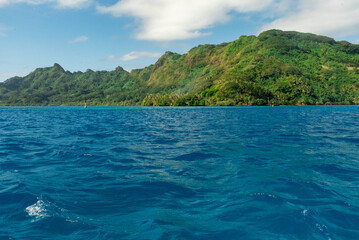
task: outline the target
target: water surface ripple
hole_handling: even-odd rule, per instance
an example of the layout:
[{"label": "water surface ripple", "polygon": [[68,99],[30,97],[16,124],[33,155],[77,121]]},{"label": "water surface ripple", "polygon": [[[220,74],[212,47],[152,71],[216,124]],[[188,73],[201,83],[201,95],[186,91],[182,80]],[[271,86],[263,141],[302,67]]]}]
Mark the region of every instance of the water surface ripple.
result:
[{"label": "water surface ripple", "polygon": [[359,239],[359,106],[329,106],[325,107],[274,107],[198,108],[110,108],[0,107],[0,239],[207,239]]}]

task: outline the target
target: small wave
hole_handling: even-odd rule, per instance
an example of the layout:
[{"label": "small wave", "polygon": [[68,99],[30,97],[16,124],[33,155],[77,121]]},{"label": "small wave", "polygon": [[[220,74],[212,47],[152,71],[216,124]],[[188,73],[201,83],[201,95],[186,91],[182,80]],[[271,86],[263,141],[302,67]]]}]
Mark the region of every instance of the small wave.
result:
[{"label": "small wave", "polygon": [[37,219],[48,217],[49,217],[48,211],[47,209],[49,204],[45,202],[42,200],[38,200],[36,203],[30,206],[26,207],[26,209],[25,209],[29,216],[34,217]]},{"label": "small wave", "polygon": [[219,158],[220,156],[216,154],[206,153],[198,152],[199,151],[190,153],[186,154],[183,154],[172,159],[175,160],[193,161],[200,160],[205,160],[209,158]]}]

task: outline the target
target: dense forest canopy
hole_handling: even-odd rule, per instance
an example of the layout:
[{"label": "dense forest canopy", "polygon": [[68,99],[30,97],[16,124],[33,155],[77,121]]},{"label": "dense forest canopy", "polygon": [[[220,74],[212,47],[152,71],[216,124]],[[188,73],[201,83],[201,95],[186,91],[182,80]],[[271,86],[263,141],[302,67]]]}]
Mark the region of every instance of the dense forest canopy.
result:
[{"label": "dense forest canopy", "polygon": [[345,41],[338,42],[328,37],[296,32],[286,32],[278,30],[270,30],[262,33],[258,36],[242,36],[236,41],[215,45],[201,45],[192,49],[186,54],[181,55],[176,53],[167,52],[154,64],[147,67],[129,72],[120,67],[112,71],[96,71],[76,72],[72,73],[64,70],[60,65],[56,64],[52,67],[37,69],[25,77],[14,77],[0,84],[0,105],[34,106],[59,105],[83,105],[85,101],[89,105],[103,105],[184,106],[221,105],[225,106],[278,104],[283,105],[322,104],[359,104],[359,46]]}]

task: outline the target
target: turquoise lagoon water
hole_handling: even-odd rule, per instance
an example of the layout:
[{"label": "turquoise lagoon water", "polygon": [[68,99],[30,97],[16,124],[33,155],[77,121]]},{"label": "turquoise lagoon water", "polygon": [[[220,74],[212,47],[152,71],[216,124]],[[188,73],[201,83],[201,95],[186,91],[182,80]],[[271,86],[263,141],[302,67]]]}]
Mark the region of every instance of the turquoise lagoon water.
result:
[{"label": "turquoise lagoon water", "polygon": [[359,239],[359,106],[329,106],[325,107],[274,107],[196,108],[102,108],[0,107],[0,239],[218,239]]}]

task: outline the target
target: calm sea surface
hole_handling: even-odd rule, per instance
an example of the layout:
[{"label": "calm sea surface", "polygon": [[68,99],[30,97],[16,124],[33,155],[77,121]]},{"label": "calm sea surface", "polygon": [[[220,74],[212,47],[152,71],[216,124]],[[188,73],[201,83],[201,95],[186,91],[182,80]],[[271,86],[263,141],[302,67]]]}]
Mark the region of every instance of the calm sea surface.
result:
[{"label": "calm sea surface", "polygon": [[329,106],[325,107],[273,107],[203,108],[106,108],[0,107],[0,239],[223,239],[359,239],[359,106]]}]

